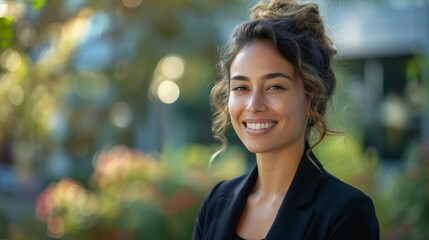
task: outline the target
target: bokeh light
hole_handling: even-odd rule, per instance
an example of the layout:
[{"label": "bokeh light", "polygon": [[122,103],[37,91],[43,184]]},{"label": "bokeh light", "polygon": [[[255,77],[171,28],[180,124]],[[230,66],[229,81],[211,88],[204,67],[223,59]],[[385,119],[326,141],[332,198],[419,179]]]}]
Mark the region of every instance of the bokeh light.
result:
[{"label": "bokeh light", "polygon": [[7,14],[8,6],[7,8],[7,3],[5,2],[0,2],[0,17],[2,17],[6,15]]},{"label": "bokeh light", "polygon": [[0,91],[6,91],[6,92],[10,90],[13,86],[13,79],[10,73],[5,73],[0,75]]},{"label": "bokeh light", "polygon": [[87,72],[82,72],[78,74],[76,78],[73,79],[73,88],[76,93],[81,97],[85,99],[91,100],[95,100],[103,98],[107,94],[110,89],[110,83],[106,76],[98,72],[90,71],[85,71]]},{"label": "bokeh light", "polygon": [[21,64],[21,58],[19,54],[11,49],[8,49],[1,55],[0,60],[1,65],[9,71],[11,72],[15,72],[19,67]]},{"label": "bokeh light", "polygon": [[18,1],[0,1],[0,17],[10,17],[16,20],[20,20],[24,15],[26,9],[26,5],[24,2]]},{"label": "bokeh light", "polygon": [[32,118],[37,122],[42,124],[46,124],[46,126],[49,126],[52,115],[52,110],[55,103],[55,101],[53,97],[47,94],[46,94],[37,101],[34,105],[31,112]]},{"label": "bokeh light", "polygon": [[24,92],[23,88],[19,85],[16,85],[10,90],[9,95],[9,101],[13,104],[17,106],[21,104],[23,102],[24,96]]},{"label": "bokeh light", "polygon": [[36,40],[35,37],[37,33],[36,33],[35,29],[29,26],[27,26],[17,35],[18,39],[23,46],[30,46],[35,43]]},{"label": "bokeh light", "polygon": [[124,0],[122,1],[125,7],[130,8],[135,8],[139,6],[142,2],[142,0]]},{"label": "bokeh light", "polygon": [[178,55],[176,55],[172,54],[165,57],[160,61],[161,72],[169,79],[176,80],[174,79],[178,79],[183,75],[185,68],[185,62],[183,58]]},{"label": "bokeh light", "polygon": [[177,84],[173,81],[169,80],[164,80],[159,86],[157,91],[159,99],[164,103],[169,104],[173,103],[178,99],[180,94],[180,90]]},{"label": "bokeh light", "polygon": [[159,98],[163,103],[170,104],[175,102],[179,98],[180,92],[180,88],[176,82],[182,78],[184,74],[185,70],[185,62],[184,58],[177,54],[172,53],[167,55],[160,60],[157,65],[154,71],[154,75],[150,87],[150,91],[151,95]]},{"label": "bokeh light", "polygon": [[112,108],[110,112],[110,119],[113,124],[118,127],[122,128],[126,128],[131,124],[133,117],[132,111],[131,108],[128,103],[124,102],[117,102]]}]

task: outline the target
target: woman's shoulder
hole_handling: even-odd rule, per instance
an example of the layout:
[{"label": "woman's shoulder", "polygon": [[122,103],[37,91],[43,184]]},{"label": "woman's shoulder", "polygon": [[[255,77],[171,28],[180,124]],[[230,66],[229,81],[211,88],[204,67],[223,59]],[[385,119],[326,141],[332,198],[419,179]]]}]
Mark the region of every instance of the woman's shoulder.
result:
[{"label": "woman's shoulder", "polygon": [[361,197],[367,196],[364,192],[356,187],[349,184],[342,180],[341,180],[328,172],[325,171],[323,181],[323,185],[322,189],[328,193],[332,194],[336,194],[332,196],[334,196],[346,198],[350,198]]},{"label": "woman's shoulder", "polygon": [[[350,239],[379,239],[379,227],[374,204],[370,197],[365,193],[359,189],[343,181],[328,173],[326,173],[319,191],[318,197],[314,206],[320,214],[322,220],[329,225],[331,239],[341,239],[345,238]],[[349,236],[356,236],[352,238]]]},{"label": "woman's shoulder", "polygon": [[369,196],[361,190],[356,187],[349,184],[326,172],[323,181],[319,194],[319,198],[324,205],[331,205],[329,206],[324,206],[329,209],[331,207],[337,211],[342,209],[344,211],[359,211],[366,210],[364,211],[374,212],[374,206],[373,202]]}]

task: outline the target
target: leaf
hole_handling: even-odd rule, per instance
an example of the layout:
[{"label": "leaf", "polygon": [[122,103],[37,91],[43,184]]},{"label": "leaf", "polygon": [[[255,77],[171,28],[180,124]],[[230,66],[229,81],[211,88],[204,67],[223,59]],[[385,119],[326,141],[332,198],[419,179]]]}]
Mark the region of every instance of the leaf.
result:
[{"label": "leaf", "polygon": [[13,25],[14,20],[11,18],[5,17],[1,17],[0,20],[0,48],[6,48],[9,46],[13,39],[14,34]]},{"label": "leaf", "polygon": [[46,4],[46,0],[31,0],[33,5],[33,11],[35,11],[39,10]]}]

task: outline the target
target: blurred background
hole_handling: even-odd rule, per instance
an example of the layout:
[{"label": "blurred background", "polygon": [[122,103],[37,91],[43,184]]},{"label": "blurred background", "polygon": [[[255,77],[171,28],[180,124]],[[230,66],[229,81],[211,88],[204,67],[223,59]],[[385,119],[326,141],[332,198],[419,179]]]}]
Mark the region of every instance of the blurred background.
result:
[{"label": "blurred background", "polygon": [[[211,109],[208,97],[211,85],[216,76],[217,49],[224,44],[235,24],[246,19],[249,7],[257,1],[233,0],[64,0],[0,0],[0,239],[190,239],[195,217],[203,197],[216,181],[244,173],[253,161],[232,132],[228,133],[231,143],[227,151],[208,169],[208,159],[218,145],[210,132]],[[338,86],[328,117],[330,126],[346,134],[327,138],[315,151],[326,168],[345,181],[361,189],[373,198],[380,223],[382,239],[429,239],[429,0],[318,0],[329,31],[339,51],[335,64]]]}]

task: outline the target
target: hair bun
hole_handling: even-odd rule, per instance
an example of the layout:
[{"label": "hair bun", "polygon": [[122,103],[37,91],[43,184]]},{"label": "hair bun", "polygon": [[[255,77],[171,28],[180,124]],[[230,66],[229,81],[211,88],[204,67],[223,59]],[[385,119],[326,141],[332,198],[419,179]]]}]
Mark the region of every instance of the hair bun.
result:
[{"label": "hair bun", "polygon": [[281,1],[277,0],[274,0],[269,3],[262,1],[255,5],[251,10],[251,17],[252,19],[279,18],[284,18],[291,14],[291,13],[296,11],[296,8],[298,4],[296,1],[290,0],[289,1],[285,0]]},{"label": "hair bun", "polygon": [[326,36],[323,20],[320,14],[319,10],[319,6],[315,3],[300,3],[295,0],[273,0],[268,3],[262,1],[255,5],[251,10],[250,15],[251,19],[282,19],[286,18],[293,19],[296,23],[298,29],[305,30],[309,32],[313,37],[323,45],[331,49],[335,54],[336,52],[332,47],[332,42],[329,37]]}]

